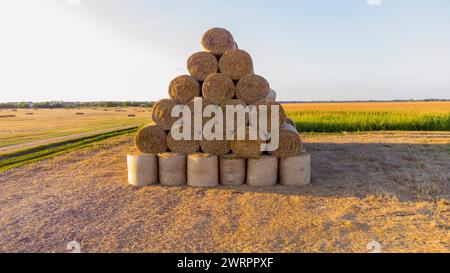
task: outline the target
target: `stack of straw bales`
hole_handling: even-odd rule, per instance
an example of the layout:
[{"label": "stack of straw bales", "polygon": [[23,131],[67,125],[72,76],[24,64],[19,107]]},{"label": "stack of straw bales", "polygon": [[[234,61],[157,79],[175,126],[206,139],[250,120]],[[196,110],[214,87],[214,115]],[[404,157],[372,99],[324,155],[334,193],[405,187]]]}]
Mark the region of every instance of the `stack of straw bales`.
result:
[{"label": "stack of straw bales", "polygon": [[[304,152],[301,140],[294,122],[287,117],[281,106],[276,100],[276,92],[270,88],[269,82],[263,77],[254,73],[253,61],[251,55],[238,47],[231,33],[223,28],[214,28],[207,31],[202,38],[203,51],[195,53],[188,58],[187,67],[190,75],[181,75],[172,80],[169,85],[169,98],[163,99],[155,104],[152,114],[153,124],[140,128],[135,137],[135,145],[141,154],[128,156],[129,176],[129,183],[138,186],[160,183],[167,185],[215,186],[219,184],[230,185],[272,186],[277,183],[296,186],[310,184],[310,156]],[[177,140],[173,138],[170,131],[173,126],[182,126],[176,123],[177,119],[170,116],[175,106],[187,106],[192,112],[194,107],[194,98],[203,97],[203,108],[210,105],[222,108],[225,119],[227,105],[257,106],[264,105],[280,105],[280,112],[278,116],[270,116],[269,109],[267,129],[271,130],[271,119],[277,119],[280,126],[279,148],[272,152],[262,152],[260,148],[267,140],[249,140],[249,129],[252,125],[248,115],[240,126],[245,126],[246,140]],[[234,128],[224,128],[223,134],[236,135],[238,128],[236,117]],[[201,118],[204,126],[208,121],[212,118]],[[192,120],[192,135],[196,134]]]}]

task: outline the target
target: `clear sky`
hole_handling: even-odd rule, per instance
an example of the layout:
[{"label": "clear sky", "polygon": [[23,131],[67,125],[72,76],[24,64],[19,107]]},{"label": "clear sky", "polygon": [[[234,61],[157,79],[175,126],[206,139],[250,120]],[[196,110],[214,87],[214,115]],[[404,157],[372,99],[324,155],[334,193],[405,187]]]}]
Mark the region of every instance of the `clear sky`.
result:
[{"label": "clear sky", "polygon": [[78,101],[107,100],[157,100],[167,96],[167,87],[172,77],[187,73],[186,61],[190,54],[201,50],[200,41],[203,32],[212,27],[225,27],[232,32],[240,48],[248,51],[254,59],[255,72],[265,77],[277,92],[280,100],[348,100],[450,98],[450,0],[382,0],[295,0],[291,1],[235,0],[222,1],[204,0],[180,1],[123,0],[0,0],[0,101],[34,101],[55,100]]}]

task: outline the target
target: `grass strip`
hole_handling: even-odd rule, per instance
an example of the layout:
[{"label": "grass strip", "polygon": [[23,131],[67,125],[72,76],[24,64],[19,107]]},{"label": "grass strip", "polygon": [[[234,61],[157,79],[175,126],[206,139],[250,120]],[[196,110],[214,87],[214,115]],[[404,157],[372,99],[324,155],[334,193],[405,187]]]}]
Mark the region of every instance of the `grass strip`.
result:
[{"label": "grass strip", "polygon": [[49,158],[78,149],[82,148],[94,143],[114,137],[135,132],[138,127],[134,127],[132,128],[124,129],[100,134],[96,135],[79,138],[51,144],[48,144],[12,153],[2,155],[0,163],[0,172],[19,167],[29,163]]}]

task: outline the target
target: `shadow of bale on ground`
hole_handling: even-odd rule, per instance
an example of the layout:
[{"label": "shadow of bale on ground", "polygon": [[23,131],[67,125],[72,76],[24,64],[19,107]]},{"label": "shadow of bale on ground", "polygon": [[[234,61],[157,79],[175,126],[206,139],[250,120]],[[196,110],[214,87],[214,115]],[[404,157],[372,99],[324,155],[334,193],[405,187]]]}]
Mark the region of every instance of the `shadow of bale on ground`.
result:
[{"label": "shadow of bale on ground", "polygon": [[290,187],[278,185],[274,187],[251,187],[247,186],[221,187],[221,189],[247,192],[273,193],[291,195],[328,196],[341,197],[353,197],[364,198],[371,195],[396,198],[403,201],[450,199],[450,145],[443,144],[435,145],[407,144],[366,144],[306,143],[305,148],[311,153],[312,163],[312,183],[304,187]]}]

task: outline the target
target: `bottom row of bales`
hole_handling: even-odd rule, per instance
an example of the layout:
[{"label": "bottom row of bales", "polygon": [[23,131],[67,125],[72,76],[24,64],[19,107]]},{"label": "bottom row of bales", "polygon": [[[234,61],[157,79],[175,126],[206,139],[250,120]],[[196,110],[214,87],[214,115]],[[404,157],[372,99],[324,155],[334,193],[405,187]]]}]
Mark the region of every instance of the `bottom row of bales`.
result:
[{"label": "bottom row of bales", "polygon": [[278,158],[274,156],[264,155],[258,158],[246,159],[238,158],[231,156],[217,156],[204,153],[199,153],[187,155],[172,153],[162,153],[158,154],[150,154],[128,155],[127,159],[128,167],[128,184],[135,186],[146,186],[158,184],[170,186],[176,186],[187,185],[197,187],[212,187],[220,185],[218,184],[233,186],[242,185],[246,184],[250,186],[273,186],[278,183],[282,185],[293,186],[303,186],[310,183],[311,175],[311,167],[310,155],[305,153],[299,156],[284,158]]}]

